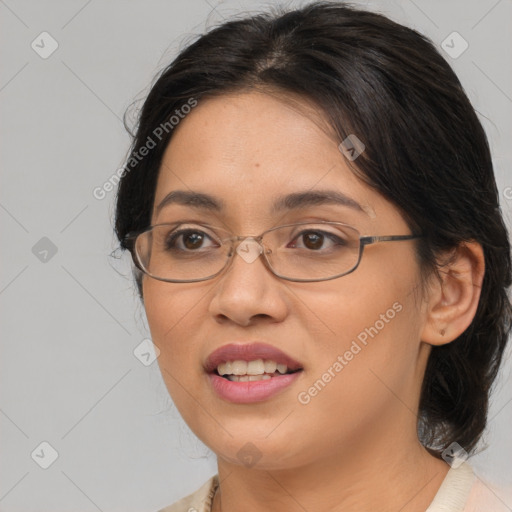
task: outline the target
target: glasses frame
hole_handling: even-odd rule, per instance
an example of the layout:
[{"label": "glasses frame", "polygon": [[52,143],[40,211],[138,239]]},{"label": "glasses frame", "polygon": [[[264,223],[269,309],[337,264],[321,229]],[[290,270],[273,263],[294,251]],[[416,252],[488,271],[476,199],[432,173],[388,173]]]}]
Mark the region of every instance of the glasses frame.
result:
[{"label": "glasses frame", "polygon": [[[357,228],[343,222],[331,221],[307,221],[280,225],[269,229],[258,235],[235,235],[225,228],[204,224],[205,228],[223,231],[233,236],[226,237],[222,242],[229,241],[231,245],[229,254],[224,265],[218,272],[204,278],[192,279],[168,279],[155,276],[145,269],[136,250],[136,241],[138,237],[160,226],[173,226],[177,227],[188,222],[174,223],[163,223],[150,226],[138,232],[130,232],[124,238],[126,245],[131,253],[133,262],[139,270],[150,277],[163,282],[180,283],[189,283],[205,281],[215,278],[231,266],[238,247],[242,241],[249,239],[256,241],[261,249],[258,258],[262,256],[264,264],[269,271],[278,278],[294,282],[320,282],[339,278],[354,272],[359,266],[366,246],[382,242],[404,241],[422,238],[424,234],[394,235],[362,236]],[[359,251],[357,263],[348,271],[327,278],[295,279],[284,276],[276,272],[272,267],[267,255],[266,247],[262,243],[263,237],[270,232],[285,227],[289,227],[312,224],[321,224],[341,226],[352,229],[359,234]]]}]

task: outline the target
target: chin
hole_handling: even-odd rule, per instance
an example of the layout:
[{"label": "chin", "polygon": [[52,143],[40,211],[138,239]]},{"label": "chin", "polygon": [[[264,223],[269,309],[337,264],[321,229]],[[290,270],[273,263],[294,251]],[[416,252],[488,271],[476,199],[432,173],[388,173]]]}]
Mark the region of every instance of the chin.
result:
[{"label": "chin", "polygon": [[276,439],[271,441],[267,439],[258,440],[248,435],[247,436],[225,439],[225,443],[220,446],[218,436],[215,443],[209,444],[210,449],[215,453],[218,459],[237,466],[243,466],[248,469],[274,471],[289,469],[303,464],[305,461],[301,460],[300,453],[296,453],[286,440],[276,437]]}]

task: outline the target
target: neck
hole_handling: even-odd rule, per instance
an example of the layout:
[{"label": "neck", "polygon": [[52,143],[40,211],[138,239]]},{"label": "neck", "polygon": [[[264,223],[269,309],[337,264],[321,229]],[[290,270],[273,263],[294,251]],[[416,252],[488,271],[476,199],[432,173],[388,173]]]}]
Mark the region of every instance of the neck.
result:
[{"label": "neck", "polygon": [[306,510],[313,512],[359,512],[363,510],[378,510],[384,512],[424,512],[433,499],[449,468],[444,462],[432,456],[420,445],[415,435],[408,439],[402,434],[388,438],[387,442],[377,439],[375,429],[366,433],[359,432],[357,445],[348,450],[332,450],[330,455],[303,466],[283,469],[268,469],[247,468],[218,458],[218,469],[220,485],[214,501],[213,512],[233,512],[242,508],[254,512],[269,512],[286,510],[292,512],[302,512]]}]

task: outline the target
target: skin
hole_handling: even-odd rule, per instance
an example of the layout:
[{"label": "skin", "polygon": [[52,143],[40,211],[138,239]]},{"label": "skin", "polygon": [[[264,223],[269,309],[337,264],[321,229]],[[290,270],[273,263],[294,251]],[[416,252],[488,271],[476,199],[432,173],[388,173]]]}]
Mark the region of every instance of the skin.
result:
[{"label": "skin", "polygon": [[[426,510],[450,467],[428,454],[416,437],[416,414],[425,367],[432,345],[450,342],[469,326],[477,307],[484,266],[481,248],[476,243],[461,246],[439,279],[429,279],[427,292],[420,286],[421,271],[415,257],[413,241],[376,244],[366,248],[359,268],[353,273],[332,281],[301,283],[280,280],[266,269],[261,258],[249,264],[236,255],[229,270],[211,280],[195,283],[166,283],[144,276],[143,285],[144,302],[153,342],[160,348],[159,365],[169,393],[191,430],[217,454],[221,485],[212,509],[227,512],[243,509],[254,511],[356,511],[367,510],[417,512]],[[164,156],[156,189],[155,206],[172,190],[191,190],[216,196],[227,204],[224,212],[216,213],[173,204],[153,213],[152,224],[172,221],[179,217],[227,227],[237,234],[256,235],[275,225],[315,218],[345,222],[357,228],[362,235],[410,235],[410,230],[397,208],[355,177],[319,115],[309,104],[297,98],[295,108],[278,96],[252,90],[204,100],[178,125]],[[209,353],[230,341],[249,342],[258,340],[272,344],[302,363],[304,370],[295,383],[271,399],[253,404],[232,404],[216,396],[202,367]],[[296,397],[324,374],[360,334],[398,301],[403,309],[305,406]],[[276,216],[269,211],[276,197],[290,192],[331,188],[349,196],[363,206],[362,212],[340,205],[314,206]],[[236,455],[247,442],[254,443],[261,456],[256,465],[247,468]]]}]

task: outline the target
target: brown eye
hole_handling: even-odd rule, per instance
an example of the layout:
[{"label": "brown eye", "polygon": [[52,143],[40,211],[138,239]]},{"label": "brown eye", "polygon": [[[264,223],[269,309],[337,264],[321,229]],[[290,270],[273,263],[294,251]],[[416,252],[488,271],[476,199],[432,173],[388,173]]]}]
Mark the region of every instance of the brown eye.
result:
[{"label": "brown eye", "polygon": [[184,242],[184,246],[188,249],[194,249],[199,248],[204,238],[205,237],[201,234],[197,233],[192,233],[183,237]]},{"label": "brown eye", "polygon": [[333,233],[317,230],[305,230],[297,235],[289,247],[301,248],[311,250],[309,251],[331,250],[334,248],[342,248],[347,245],[346,241]]},{"label": "brown eye", "polygon": [[312,249],[317,250],[321,248],[323,244],[324,238],[324,236],[316,233],[308,233],[310,234],[303,235],[304,244],[308,249]]},{"label": "brown eye", "polygon": [[203,244],[212,239],[202,231],[187,229],[189,230],[181,230],[170,234],[165,241],[165,249],[171,251],[197,251],[198,249],[205,248]]}]

